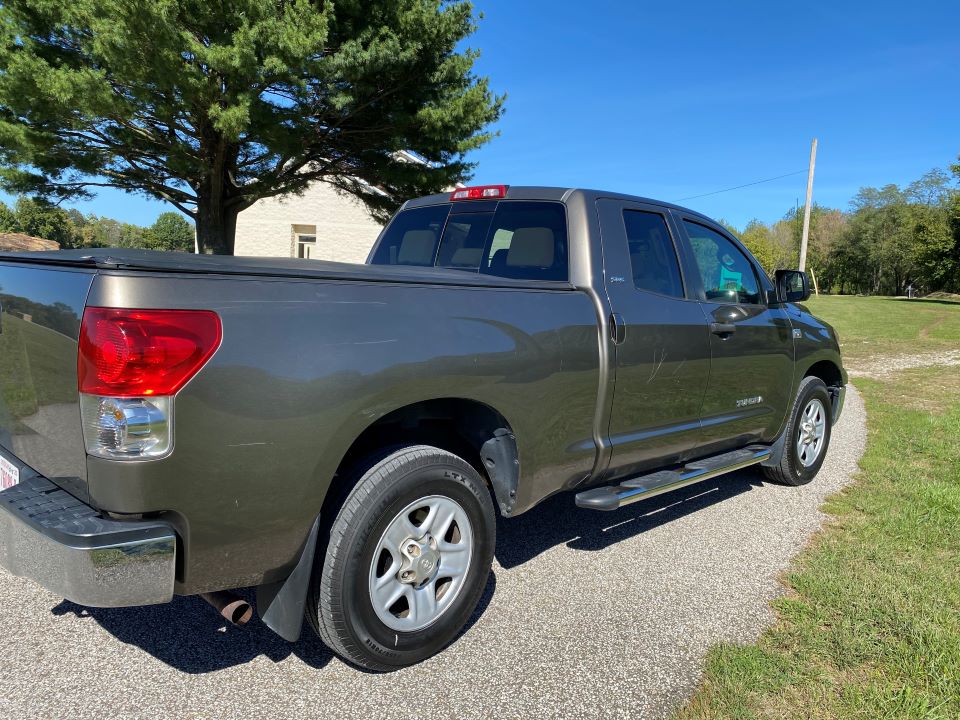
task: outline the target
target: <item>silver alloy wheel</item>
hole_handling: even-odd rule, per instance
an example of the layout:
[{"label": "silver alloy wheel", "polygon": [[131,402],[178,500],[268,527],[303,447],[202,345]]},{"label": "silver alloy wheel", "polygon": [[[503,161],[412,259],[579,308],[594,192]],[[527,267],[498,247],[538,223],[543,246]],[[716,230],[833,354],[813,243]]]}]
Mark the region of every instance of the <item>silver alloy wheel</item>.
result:
[{"label": "silver alloy wheel", "polygon": [[410,503],[388,525],[376,547],[369,572],[369,592],[372,605],[379,619],[392,630],[406,632],[419,630],[435,622],[454,602],[464,586],[472,558],[474,539],[472,528],[466,512],[456,501],[444,496],[432,495]]},{"label": "silver alloy wheel", "polygon": [[808,467],[814,464],[820,455],[823,448],[826,429],[826,411],[820,399],[812,399],[807,405],[800,417],[796,444],[797,456],[804,467]]}]

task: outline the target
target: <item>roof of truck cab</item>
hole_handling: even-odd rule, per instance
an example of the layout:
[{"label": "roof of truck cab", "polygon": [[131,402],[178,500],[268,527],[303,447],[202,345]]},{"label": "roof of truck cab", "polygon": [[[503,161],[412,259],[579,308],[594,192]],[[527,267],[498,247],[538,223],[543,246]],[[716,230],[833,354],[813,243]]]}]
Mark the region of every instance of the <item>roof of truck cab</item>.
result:
[{"label": "roof of truck cab", "polygon": [[[588,201],[607,198],[664,207],[683,212],[716,223],[716,221],[694,210],[665,201],[622,193],[584,188],[541,186],[514,186],[506,185],[507,191],[504,200],[539,200],[567,202],[572,195],[581,194]],[[413,199],[406,202],[401,209],[407,209],[450,202],[451,193],[447,192]]]},{"label": "roof of truck cab", "polygon": [[0,252],[0,263],[13,262],[68,267],[82,267],[111,271],[135,270],[149,272],[296,278],[366,282],[370,281],[418,284],[556,290],[573,290],[573,284],[563,281],[543,281],[516,279],[445,268],[392,265],[370,265],[290,258],[204,255],[123,248],[96,248],[92,249],[74,249],[46,252]]}]

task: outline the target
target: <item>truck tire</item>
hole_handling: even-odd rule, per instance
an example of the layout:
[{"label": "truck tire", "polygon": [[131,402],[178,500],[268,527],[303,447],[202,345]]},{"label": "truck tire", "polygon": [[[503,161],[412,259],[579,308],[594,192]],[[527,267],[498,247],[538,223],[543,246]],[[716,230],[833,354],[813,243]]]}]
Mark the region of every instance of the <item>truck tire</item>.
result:
[{"label": "truck tire", "polygon": [[344,659],[369,670],[388,671],[415,664],[439,652],[455,638],[473,613],[486,585],[495,549],[496,517],[489,490],[477,471],[461,458],[435,447],[421,445],[398,449],[369,467],[353,488],[332,523],[326,553],[318,552],[306,610],[308,619],[325,644]]},{"label": "truck tire", "polygon": [[832,426],[832,403],[826,385],[820,378],[808,376],[801,381],[785,432],[786,436],[780,463],[774,466],[763,466],[763,472],[768,479],[781,484],[796,486],[807,484],[817,475],[824,461],[830,442]]}]

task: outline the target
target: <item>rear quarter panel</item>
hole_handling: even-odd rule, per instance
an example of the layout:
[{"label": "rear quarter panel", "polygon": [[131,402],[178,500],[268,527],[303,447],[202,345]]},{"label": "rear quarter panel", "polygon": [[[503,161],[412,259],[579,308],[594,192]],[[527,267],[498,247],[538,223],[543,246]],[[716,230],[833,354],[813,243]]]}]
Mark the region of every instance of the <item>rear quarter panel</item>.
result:
[{"label": "rear quarter panel", "polygon": [[256,584],[274,579],[295,560],[339,463],[354,439],[375,420],[398,408],[421,400],[456,397],[481,401],[504,415],[517,436],[522,466],[517,511],[587,475],[594,467],[593,422],[599,372],[597,317],[591,300],[582,292],[428,286],[407,284],[109,274],[98,275],[87,304],[112,307],[213,309],[223,318],[223,343],[211,360],[175,399],[174,453],[164,460],[128,464],[89,458],[88,476],[91,499],[103,509],[124,513],[167,511],[188,545],[178,584],[181,593]]}]

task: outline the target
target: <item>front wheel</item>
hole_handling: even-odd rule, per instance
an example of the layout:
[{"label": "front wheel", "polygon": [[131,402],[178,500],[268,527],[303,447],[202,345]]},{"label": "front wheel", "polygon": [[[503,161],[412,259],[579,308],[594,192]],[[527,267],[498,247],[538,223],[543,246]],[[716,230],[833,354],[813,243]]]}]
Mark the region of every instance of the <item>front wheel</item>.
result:
[{"label": "front wheel", "polygon": [[366,470],[333,521],[326,556],[318,555],[306,614],[323,641],[340,656],[367,669],[385,671],[414,664],[440,651],[456,637],[476,607],[489,575],[495,546],[495,512],[490,493],[475,469],[461,458],[432,446],[413,446],[396,451]]},{"label": "front wheel", "polygon": [[785,443],[780,463],[775,466],[763,466],[765,476],[778,483],[795,486],[807,484],[817,475],[825,459],[831,436],[832,405],[830,395],[825,384],[820,378],[808,376],[801,381],[788,424],[785,430]]}]

